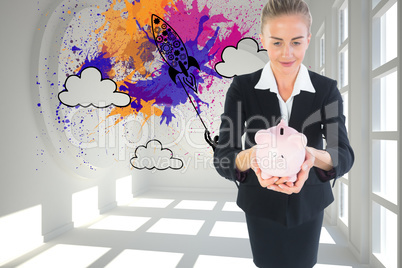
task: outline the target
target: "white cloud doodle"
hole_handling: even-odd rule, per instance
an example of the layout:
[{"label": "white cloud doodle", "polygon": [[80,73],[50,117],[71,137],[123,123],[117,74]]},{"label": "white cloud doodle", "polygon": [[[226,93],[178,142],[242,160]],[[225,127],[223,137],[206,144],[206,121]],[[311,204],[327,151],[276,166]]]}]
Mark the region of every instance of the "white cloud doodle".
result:
[{"label": "white cloud doodle", "polygon": [[137,147],[135,151],[135,155],[130,161],[132,166],[137,169],[149,169],[147,170],[155,169],[159,170],[174,169],[181,169],[183,166],[183,160],[173,157],[173,152],[169,149],[162,147],[162,143],[158,140],[153,139],[147,142],[145,146],[144,145]]},{"label": "white cloud doodle", "polygon": [[238,41],[237,47],[229,46],[224,49],[222,53],[222,62],[220,62],[215,65],[215,69],[217,73],[224,77],[230,78],[239,75],[248,74],[256,71],[263,68],[269,60],[267,52],[265,49],[261,50],[260,51],[259,46],[256,40],[251,38],[245,38]]},{"label": "white cloud doodle", "polygon": [[102,75],[101,71],[94,67],[88,67],[83,70],[80,76],[72,75],[67,78],[64,85],[66,90],[60,92],[58,95],[60,102],[67,106],[74,107],[78,105],[85,107],[92,105],[97,108],[105,108],[111,105],[114,105],[120,107],[124,107],[130,105],[131,99],[129,95],[125,93],[117,91],[117,85],[112,79],[102,79]]}]

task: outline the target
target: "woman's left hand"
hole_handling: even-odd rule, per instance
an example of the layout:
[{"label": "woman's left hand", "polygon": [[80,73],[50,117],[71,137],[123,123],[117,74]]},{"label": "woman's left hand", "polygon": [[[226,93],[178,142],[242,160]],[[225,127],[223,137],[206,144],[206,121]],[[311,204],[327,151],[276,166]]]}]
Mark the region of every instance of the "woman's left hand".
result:
[{"label": "woman's left hand", "polygon": [[276,185],[272,185],[267,188],[268,189],[283,193],[290,195],[294,193],[299,193],[304,185],[304,184],[308,178],[309,173],[311,168],[314,166],[315,158],[311,151],[307,146],[306,148],[306,153],[305,160],[302,165],[301,169],[297,175],[297,178],[295,182],[288,182],[288,177],[283,177],[278,180],[275,184]]}]

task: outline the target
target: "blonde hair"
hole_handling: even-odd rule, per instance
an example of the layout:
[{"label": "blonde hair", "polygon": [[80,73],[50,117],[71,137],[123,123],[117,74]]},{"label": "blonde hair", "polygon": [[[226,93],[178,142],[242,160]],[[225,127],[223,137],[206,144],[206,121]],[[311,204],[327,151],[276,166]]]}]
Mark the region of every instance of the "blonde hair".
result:
[{"label": "blonde hair", "polygon": [[283,15],[300,15],[304,17],[306,21],[309,33],[311,32],[312,17],[307,3],[302,0],[268,0],[267,4],[263,8],[261,16],[261,33],[263,33],[264,25],[265,27],[266,22],[270,19],[276,18]]}]

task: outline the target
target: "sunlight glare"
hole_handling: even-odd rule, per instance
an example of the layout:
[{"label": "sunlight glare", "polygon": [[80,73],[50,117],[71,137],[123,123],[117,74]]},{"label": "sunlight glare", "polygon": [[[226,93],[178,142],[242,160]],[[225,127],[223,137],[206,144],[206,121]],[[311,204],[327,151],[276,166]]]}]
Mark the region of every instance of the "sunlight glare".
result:
[{"label": "sunlight glare", "polygon": [[125,216],[121,216],[111,215],[90,226],[89,229],[113,230],[116,231],[135,231],[152,218],[148,217],[143,217]]},{"label": "sunlight glare", "polygon": [[132,190],[132,175],[125,177],[116,180],[116,201],[119,206],[124,205],[131,201],[133,199]]},{"label": "sunlight glare", "polygon": [[94,187],[72,194],[72,219],[76,228],[94,219],[99,216],[98,201],[98,187]]},{"label": "sunlight glare", "polygon": [[218,256],[200,255],[197,259],[196,264],[195,262],[194,268],[220,268],[224,267],[237,268],[253,268],[257,267],[254,264],[252,259],[245,258],[231,257]]},{"label": "sunlight glare", "polygon": [[197,234],[201,228],[205,221],[203,220],[198,220],[178,219],[174,219],[162,218],[150,228],[147,232],[154,233],[174,234],[185,235],[197,235]]},{"label": "sunlight glare", "polygon": [[206,201],[188,200],[182,200],[179,204],[175,206],[175,209],[182,209],[201,210],[213,210],[217,202],[215,201]]},{"label": "sunlight glare", "polygon": [[43,244],[42,227],[42,205],[38,205],[5,216],[0,218],[0,266],[42,245]]},{"label": "sunlight glare", "polygon": [[172,199],[166,199],[146,198],[134,198],[134,201],[129,204],[130,207],[135,207],[154,208],[165,208],[171,204],[174,200]]},{"label": "sunlight glare", "polygon": [[109,268],[129,268],[133,267],[150,268],[158,267],[169,268],[173,268],[177,266],[181,259],[183,255],[182,253],[161,252],[151,251],[138,250],[126,249],[121,253],[112,261],[104,267]]},{"label": "sunlight glare", "polygon": [[242,222],[229,222],[217,221],[211,231],[210,236],[217,237],[238,238],[243,238],[247,239],[249,238],[248,233],[248,231],[246,223]]},{"label": "sunlight glare", "polygon": [[336,243],[333,238],[328,231],[327,228],[323,227],[322,227],[321,231],[320,242],[318,243],[323,244],[336,244]]},{"label": "sunlight glare", "polygon": [[235,203],[237,202],[226,202],[222,210],[222,211],[233,212],[242,212],[241,208]]},{"label": "sunlight glare", "polygon": [[53,247],[45,251],[17,267],[20,268],[55,268],[53,267],[62,268],[70,268],[72,267],[77,268],[81,268],[87,267],[106,253],[111,248],[86,246],[74,245],[58,244]]},{"label": "sunlight glare", "polygon": [[335,265],[321,264],[317,263],[313,268],[354,268],[351,266],[339,265]]}]

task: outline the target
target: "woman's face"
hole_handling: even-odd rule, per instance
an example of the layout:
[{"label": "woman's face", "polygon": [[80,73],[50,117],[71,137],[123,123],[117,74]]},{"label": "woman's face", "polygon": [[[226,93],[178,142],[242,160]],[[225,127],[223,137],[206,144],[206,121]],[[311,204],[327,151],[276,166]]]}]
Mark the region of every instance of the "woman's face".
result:
[{"label": "woman's face", "polygon": [[305,19],[300,15],[285,15],[268,20],[265,25],[263,32],[260,36],[263,46],[267,50],[271,63],[271,67],[275,75],[297,75],[300,66],[303,60],[310,41],[311,35],[309,32]]}]

